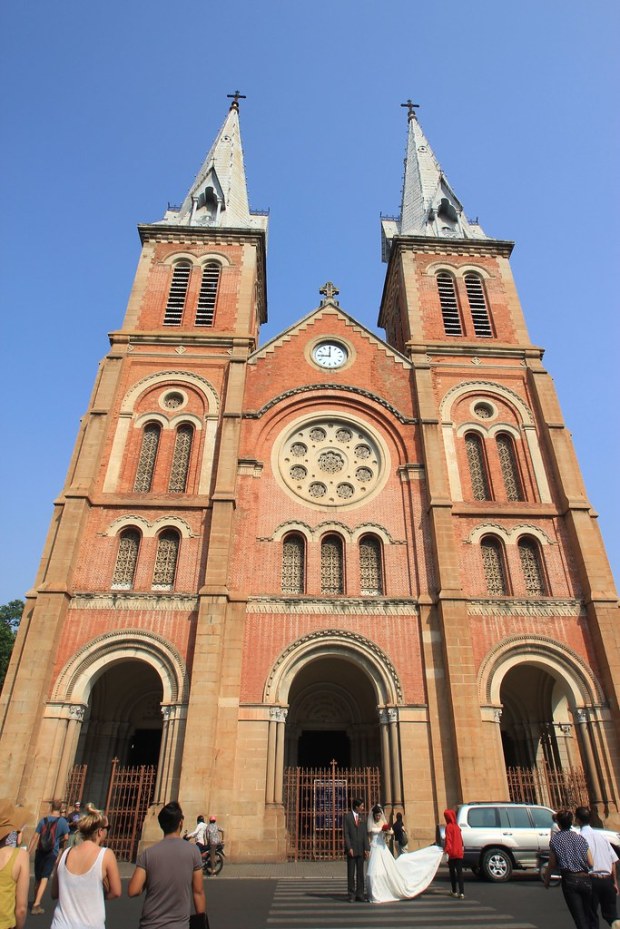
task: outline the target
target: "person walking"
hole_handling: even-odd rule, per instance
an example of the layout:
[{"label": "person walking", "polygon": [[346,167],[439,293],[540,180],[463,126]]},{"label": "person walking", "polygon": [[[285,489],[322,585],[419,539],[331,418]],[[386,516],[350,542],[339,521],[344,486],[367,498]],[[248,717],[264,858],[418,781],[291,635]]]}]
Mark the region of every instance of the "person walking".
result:
[{"label": "person walking", "polygon": [[593,865],[593,857],[584,835],[571,831],[573,816],[572,811],[564,809],[557,812],[554,817],[560,831],[552,832],[549,845],[550,853],[544,880],[545,888],[549,887],[551,875],[559,867],[561,875],[561,883],[564,899],[577,929],[592,929],[592,883],[589,872]]},{"label": "person walking", "polygon": [[15,927],[15,929],[23,929],[26,921],[30,870],[28,853],[23,849],[11,845],[8,840],[12,833],[21,833],[22,828],[32,817],[29,811],[15,806],[8,801],[0,801],[0,927]]},{"label": "person walking", "polygon": [[76,801],[71,811],[67,814],[66,818],[68,823],[70,832],[68,842],[69,846],[75,844],[78,834],[78,822],[83,814],[81,808],[81,801]]},{"label": "person walking", "polygon": [[450,896],[464,900],[463,862],[464,854],[464,848],[460,826],[456,823],[456,814],[454,810],[448,809],[443,812],[446,823],[444,850],[448,857],[448,863],[451,886]]},{"label": "person walking", "polygon": [[101,929],[105,928],[105,908],[104,899],[111,900],[120,897],[122,889],[118,866],[114,853],[101,845],[107,840],[109,826],[107,817],[89,803],[85,814],[80,817],[78,825],[80,842],[72,845],[61,854],[53,873],[51,891],[52,899],[58,900],[51,925],[51,929]]},{"label": "person walking", "polygon": [[400,854],[404,853],[408,844],[408,837],[404,825],[402,813],[398,812],[392,825],[395,857],[399,857]]},{"label": "person walking", "polygon": [[32,915],[44,914],[44,910],[41,906],[41,900],[57,859],[60,850],[65,843],[70,830],[66,819],[60,815],[61,799],[53,799],[51,803],[51,811],[50,815],[41,819],[38,823],[29,844],[28,851],[29,855],[35,849],[34,871],[35,875],[34,900],[31,910]]},{"label": "person walking", "polygon": [[216,858],[217,848],[221,840],[220,833],[215,816],[210,816],[208,825],[206,828],[206,837],[209,848],[209,867],[208,874],[214,876],[216,873]]},{"label": "person walking", "polygon": [[591,826],[592,813],[589,807],[581,806],[576,808],[575,815],[576,823],[580,828],[581,834],[587,841],[593,860],[593,869],[591,873],[593,925],[598,927],[598,911],[600,906],[602,918],[614,929],[620,929],[620,921],[617,914],[617,896],[620,891],[618,887],[617,868],[618,856],[607,839]]},{"label": "person walking", "polygon": [[146,890],[146,896],[139,925],[141,929],[188,929],[192,900],[196,914],[204,917],[206,907],[202,871],[202,861],[199,849],[181,838],[183,823],[183,812],[177,801],[171,801],[159,811],[158,820],[164,839],[139,854],[134,872],[128,886],[128,897],[140,896]]},{"label": "person walking", "polygon": [[369,856],[370,845],[366,825],[366,818],[364,814],[364,802],[360,799],[353,799],[351,810],[345,814],[343,825],[343,832],[345,851],[347,858],[347,876],[348,898],[349,902],[365,900],[364,875],[364,862]]}]

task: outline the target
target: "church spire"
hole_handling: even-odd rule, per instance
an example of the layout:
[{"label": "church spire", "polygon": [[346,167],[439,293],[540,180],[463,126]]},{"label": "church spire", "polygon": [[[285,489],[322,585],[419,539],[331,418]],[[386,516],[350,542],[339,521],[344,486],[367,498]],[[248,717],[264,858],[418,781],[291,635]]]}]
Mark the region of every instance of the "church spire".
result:
[{"label": "church spire", "polygon": [[400,216],[396,219],[386,219],[382,221],[383,237],[383,258],[387,260],[391,239],[399,235],[465,239],[488,238],[476,221],[470,222],[466,217],[462,206],[441,168],[416,117],[415,109],[418,105],[409,100],[401,106],[408,109],[408,133]]},{"label": "church spire", "polygon": [[177,208],[169,208],[161,222],[168,225],[245,229],[267,229],[267,216],[253,214],[249,206],[239,119],[239,100],[246,98],[238,91],[228,96],[232,99],[228,113],[218,134],[181,206]]}]

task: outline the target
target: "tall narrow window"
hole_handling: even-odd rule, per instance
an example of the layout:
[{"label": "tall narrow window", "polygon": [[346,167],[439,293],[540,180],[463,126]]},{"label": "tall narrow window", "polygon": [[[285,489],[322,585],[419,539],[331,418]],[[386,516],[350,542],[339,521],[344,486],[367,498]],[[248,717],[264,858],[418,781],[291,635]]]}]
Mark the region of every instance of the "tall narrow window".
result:
[{"label": "tall narrow window", "polygon": [[338,535],[332,534],[324,537],[321,543],[321,594],[331,595],[344,594],[344,569],[343,546],[342,540]]},{"label": "tall narrow window", "polygon": [[523,500],[523,491],[518,468],[513,438],[504,432],[497,435],[497,447],[502,474],[507,497],[508,501],[519,501]]},{"label": "tall narrow window", "polygon": [[448,272],[439,272],[436,276],[444,327],[445,335],[460,336],[463,334],[460,314],[454,279]]},{"label": "tall narrow window", "polygon": [[481,542],[481,549],[482,559],[487,591],[491,596],[502,595],[506,595],[507,591],[507,586],[503,555],[501,544],[497,539],[490,537],[485,537]]},{"label": "tall narrow window", "polygon": [[464,275],[465,284],[466,288],[471,312],[475,335],[479,337],[492,337],[493,334],[489,314],[487,303],[481,278],[477,274],[469,273]]},{"label": "tall narrow window", "polygon": [[133,586],[141,535],[136,528],[128,528],[121,533],[119,543],[115,568],[111,585],[113,589],[131,589]]},{"label": "tall narrow window", "polygon": [[383,595],[382,552],[380,540],[373,536],[364,536],[360,541],[359,547],[360,567],[360,590],[362,595]]},{"label": "tall narrow window", "polygon": [[207,326],[213,326],[221,268],[219,264],[213,262],[206,265],[203,270],[201,286],[198,301],[196,315],[196,325]]},{"label": "tall narrow window", "polygon": [[190,460],[193,436],[193,427],[188,424],[181,424],[177,430],[170,476],[168,491],[172,493],[183,493],[186,489],[187,478]]},{"label": "tall narrow window", "polygon": [[546,593],[539,547],[537,543],[529,538],[521,538],[518,543],[519,554],[527,592],[531,595],[536,596],[542,596]]},{"label": "tall narrow window", "polygon": [[175,530],[167,529],[159,533],[152,588],[162,590],[172,589],[175,577],[179,547],[179,535]]},{"label": "tall narrow window", "polygon": [[169,294],[164,317],[164,325],[178,325],[181,323],[188,289],[191,266],[189,262],[179,262],[174,268]]},{"label": "tall narrow window", "polygon": [[475,500],[490,500],[491,497],[482,441],[479,435],[475,433],[468,433],[465,438],[465,442],[470,474],[473,496]]},{"label": "tall narrow window", "polygon": [[305,545],[304,538],[299,534],[291,534],[284,538],[282,556],[282,592],[289,594],[303,594],[305,590]]},{"label": "tall narrow window", "polygon": [[134,492],[150,492],[159,443],[161,428],[158,423],[149,423],[144,427],[140,452],[134,485]]}]

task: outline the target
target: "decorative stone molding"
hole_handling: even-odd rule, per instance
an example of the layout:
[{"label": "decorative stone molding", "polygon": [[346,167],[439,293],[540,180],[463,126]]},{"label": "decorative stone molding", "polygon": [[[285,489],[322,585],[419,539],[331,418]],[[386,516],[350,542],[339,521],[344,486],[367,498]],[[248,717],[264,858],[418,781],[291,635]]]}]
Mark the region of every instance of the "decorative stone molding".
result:
[{"label": "decorative stone molding", "polygon": [[132,412],[138,397],[148,389],[159,384],[170,387],[177,383],[185,384],[193,387],[205,397],[208,413],[218,412],[219,406],[219,397],[213,385],[205,378],[190,371],[182,370],[167,370],[146,376],[131,386],[125,395],[121,405],[121,413]]},{"label": "decorative stone molding", "polygon": [[533,425],[534,421],[531,411],[522,397],[513,390],[497,382],[480,380],[461,382],[450,389],[445,395],[440,405],[440,413],[443,423],[452,422],[451,415],[453,404],[461,397],[470,393],[491,394],[500,397],[518,410],[521,419],[524,424]]},{"label": "decorative stone molding", "polygon": [[491,616],[495,615],[512,616],[518,615],[543,617],[562,616],[581,616],[586,615],[586,610],[581,601],[545,598],[546,599],[495,599],[485,598],[468,601],[468,615]]},{"label": "decorative stone molding", "polygon": [[308,660],[315,660],[317,655],[328,654],[332,657],[337,654],[346,659],[362,665],[373,681],[381,703],[402,703],[403,699],[402,687],[395,667],[385,652],[375,643],[360,634],[351,631],[332,628],[313,632],[299,638],[282,651],[274,663],[267,679],[263,702],[270,703],[274,697],[278,699],[279,684],[286,670],[293,676]]},{"label": "decorative stone molding", "polygon": [[556,545],[557,543],[543,530],[537,526],[525,523],[521,523],[508,529],[505,525],[494,523],[484,523],[479,525],[472,529],[467,538],[463,539],[464,544],[477,544],[484,534],[491,533],[500,536],[506,544],[511,545],[517,544],[520,537],[524,535],[529,535],[534,537],[543,545]]},{"label": "decorative stone molding", "polygon": [[587,707],[579,707],[574,710],[574,718],[578,724],[583,724],[588,722],[590,717]]},{"label": "decorative stone molding", "polygon": [[73,720],[77,722],[82,723],[85,717],[87,706],[81,703],[66,703],[50,702],[45,705],[44,718],[51,718]]},{"label": "decorative stone molding", "polygon": [[417,418],[408,418],[382,397],[370,391],[350,385],[335,383],[325,383],[319,384],[305,385],[283,392],[264,405],[259,410],[243,412],[243,419],[258,419],[279,403],[292,397],[310,392],[322,394],[326,391],[334,391],[340,394],[348,393],[363,397],[381,406],[387,410],[402,424],[413,425],[418,422]]},{"label": "decorative stone molding", "polygon": [[289,520],[276,528],[271,536],[258,537],[258,541],[268,542],[281,541],[284,536],[291,532],[301,533],[309,541],[316,541],[327,532],[336,532],[340,534],[349,542],[356,542],[363,534],[373,534],[378,536],[387,544],[406,544],[405,540],[395,540],[384,527],[376,523],[365,523],[358,526],[354,529],[337,520],[324,521],[313,528],[307,523],[296,520]]},{"label": "decorative stone molding", "polygon": [[161,706],[161,714],[164,722],[169,722],[171,721],[185,719],[187,715],[187,706],[183,704],[166,704]]},{"label": "decorative stone molding", "polygon": [[501,721],[503,712],[502,708],[494,708],[494,712],[493,710],[495,722],[499,724]]},{"label": "decorative stone molding", "polygon": [[154,611],[171,611],[192,612],[198,609],[199,601],[198,597],[186,595],[162,593],[153,595],[119,591],[115,593],[105,594],[97,594],[79,593],[74,595],[70,601],[68,609],[91,610]]},{"label": "decorative stone molding", "polygon": [[387,725],[391,723],[397,723],[399,718],[397,707],[388,707],[386,708],[380,708],[378,712],[380,725]]},{"label": "decorative stone molding", "polygon": [[285,723],[287,718],[288,713],[288,709],[283,707],[269,707],[269,720],[278,723]]},{"label": "decorative stone molding", "polygon": [[254,614],[304,614],[337,615],[402,615],[417,619],[419,612],[418,602],[414,600],[379,598],[303,598],[249,597],[247,604],[247,612]]}]

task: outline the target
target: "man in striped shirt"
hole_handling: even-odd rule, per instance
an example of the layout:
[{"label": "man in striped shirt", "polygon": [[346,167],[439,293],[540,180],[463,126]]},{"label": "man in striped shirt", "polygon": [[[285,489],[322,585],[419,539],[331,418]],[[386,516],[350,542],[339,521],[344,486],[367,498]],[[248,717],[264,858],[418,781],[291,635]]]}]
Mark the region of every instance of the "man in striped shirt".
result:
[{"label": "man in striped shirt", "polygon": [[591,824],[591,810],[587,807],[581,806],[576,809],[575,817],[577,825],[581,827],[581,835],[586,839],[593,858],[593,868],[591,873],[592,885],[592,907],[594,915],[594,925],[598,925],[598,909],[600,905],[602,918],[614,929],[620,929],[620,921],[617,917],[617,906],[616,899],[619,892],[617,874],[617,867],[618,857],[610,843],[599,831],[592,829]]}]

